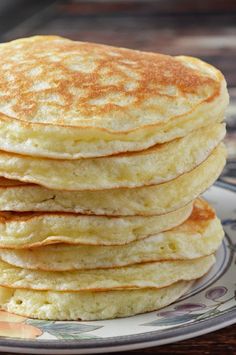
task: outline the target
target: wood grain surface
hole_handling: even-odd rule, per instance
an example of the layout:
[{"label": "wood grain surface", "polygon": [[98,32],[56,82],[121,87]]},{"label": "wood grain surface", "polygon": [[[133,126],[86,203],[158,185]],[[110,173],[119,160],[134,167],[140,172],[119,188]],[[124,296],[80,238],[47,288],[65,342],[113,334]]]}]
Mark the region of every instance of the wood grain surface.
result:
[{"label": "wood grain surface", "polygon": [[[230,152],[228,164],[221,179],[236,184],[236,0],[230,0],[158,0],[96,1],[79,1],[15,1],[8,2],[8,6],[0,15],[0,41],[6,41],[19,37],[37,34],[57,34],[66,36],[73,39],[98,42],[127,47],[160,52],[175,55],[181,54],[197,56],[213,64],[223,71],[227,79],[231,95],[231,106],[228,112],[228,129],[227,144]],[[204,336],[164,346],[129,352],[131,354],[183,354],[200,355],[211,354],[230,355],[236,354],[236,324],[229,327]]]}]

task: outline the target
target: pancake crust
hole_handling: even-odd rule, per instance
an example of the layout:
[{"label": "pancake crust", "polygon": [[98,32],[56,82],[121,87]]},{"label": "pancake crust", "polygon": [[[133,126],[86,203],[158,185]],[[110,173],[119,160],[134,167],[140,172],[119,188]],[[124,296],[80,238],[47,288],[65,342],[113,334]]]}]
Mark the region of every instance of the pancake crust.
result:
[{"label": "pancake crust", "polygon": [[27,212],[0,212],[0,248],[33,248],[44,245],[61,243],[93,245],[121,245],[145,238],[152,235],[168,230],[182,223],[188,218],[192,211],[192,202],[178,210],[163,215],[153,216],[147,216],[115,217],[86,215],[58,212],[41,212]]},{"label": "pancake crust", "polygon": [[87,291],[100,291],[122,289],[151,288],[160,288],[168,286],[179,281],[188,281],[199,278],[205,274],[212,266],[215,262],[214,254],[200,258],[188,260],[165,261],[146,263],[117,268],[107,269],[99,269],[67,271],[60,272],[22,269],[11,265],[0,260],[0,286],[14,288],[38,290],[49,290],[61,292],[68,291],[74,292]]},{"label": "pancake crust", "polygon": [[206,159],[223,138],[225,134],[225,126],[221,124],[218,124],[197,130],[183,138],[165,144],[157,145],[142,152],[122,154],[108,157],[71,160],[57,160],[29,157],[0,151],[0,176],[12,179],[35,183],[52,189],[63,190],[96,190],[112,188],[127,187],[132,188],[147,185],[151,185],[165,182],[171,180],[184,173],[190,171]]},{"label": "pancake crust", "polygon": [[156,310],[166,306],[173,302],[184,294],[188,290],[192,283],[182,281],[161,289],[147,289],[118,291],[98,292],[82,292],[72,293],[66,292],[38,291],[15,289],[0,287],[0,307],[8,312],[32,318],[55,320],[97,320],[131,316],[137,314]]},{"label": "pancake crust", "polygon": [[90,191],[82,191],[72,192],[51,190],[38,186],[5,179],[1,179],[0,192],[0,210],[11,211],[54,211],[73,212],[85,214],[106,215],[120,216],[123,215],[159,215],[178,209],[192,201],[213,184],[220,174],[225,164],[225,160],[226,152],[224,147],[221,143],[204,162],[192,171],[181,176],[172,181],[157,185],[132,189],[121,189]]},{"label": "pancake crust", "polygon": [[204,200],[197,200],[194,205],[193,212],[187,221],[171,230],[128,244],[119,246],[79,246],[60,244],[55,246],[53,245],[31,249],[18,250],[0,249],[0,256],[1,260],[18,267],[29,269],[52,271],[60,271],[119,267],[139,263],[155,261],[192,259],[201,257],[214,253],[219,247],[224,235],[224,233],[220,222],[215,215],[214,211]]},{"label": "pancake crust", "polygon": [[91,43],[76,42],[56,36],[36,36],[31,38],[21,39],[0,45],[0,85],[1,89],[0,106],[0,149],[21,154],[39,156],[70,159],[108,155],[120,152],[145,149],[157,143],[162,143],[183,136],[196,129],[223,120],[225,109],[228,103],[228,95],[223,75],[215,68],[197,59],[189,57],[173,57],[160,54],[143,52]]}]

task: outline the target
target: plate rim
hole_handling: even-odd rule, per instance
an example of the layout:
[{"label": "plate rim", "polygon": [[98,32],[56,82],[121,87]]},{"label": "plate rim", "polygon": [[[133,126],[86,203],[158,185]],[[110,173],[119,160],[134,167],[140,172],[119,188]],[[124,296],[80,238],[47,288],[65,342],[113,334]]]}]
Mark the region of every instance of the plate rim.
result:
[{"label": "plate rim", "polygon": [[[24,351],[37,353],[41,353],[45,350],[49,351],[48,354],[59,353],[66,351],[71,354],[81,353],[81,351],[87,350],[86,353],[123,351],[130,349],[139,349],[147,347],[167,344],[200,336],[218,330],[236,323],[236,306],[233,306],[232,309],[226,310],[225,313],[221,314],[210,319],[201,320],[192,324],[181,325],[179,328],[175,327],[171,329],[159,330],[155,330],[143,333],[114,337],[110,337],[105,339],[73,340],[36,340],[31,340],[4,338],[5,337],[0,338],[0,351],[14,350],[18,349],[18,353]],[[217,186],[223,190],[225,189],[236,193],[236,187],[228,183],[218,181],[212,186]],[[204,323],[204,328],[202,328],[202,323]]]}]

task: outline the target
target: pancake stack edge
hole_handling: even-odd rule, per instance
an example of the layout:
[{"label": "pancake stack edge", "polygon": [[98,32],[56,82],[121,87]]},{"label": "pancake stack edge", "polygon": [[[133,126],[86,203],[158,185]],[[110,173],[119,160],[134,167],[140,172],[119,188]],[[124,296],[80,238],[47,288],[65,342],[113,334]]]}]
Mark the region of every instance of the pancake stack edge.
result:
[{"label": "pancake stack edge", "polygon": [[76,42],[55,36],[36,36],[0,45],[0,85],[5,91],[0,99],[0,307],[4,310],[33,318],[56,320],[95,320],[122,317],[155,310],[174,302],[199,278],[209,271],[215,261],[215,253],[221,244],[224,234],[221,224],[212,207],[199,196],[215,182],[224,167],[226,152],[222,141],[225,135],[224,114],[229,100],[224,76],[215,68],[197,59],[183,56],[173,57],[89,43]]}]

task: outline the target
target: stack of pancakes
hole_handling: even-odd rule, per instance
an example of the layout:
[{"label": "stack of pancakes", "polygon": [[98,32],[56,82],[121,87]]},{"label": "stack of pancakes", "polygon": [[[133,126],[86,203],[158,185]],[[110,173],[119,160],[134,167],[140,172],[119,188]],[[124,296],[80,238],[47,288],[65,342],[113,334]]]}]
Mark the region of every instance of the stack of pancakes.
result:
[{"label": "stack of pancakes", "polygon": [[197,59],[182,56],[176,57],[93,44],[76,42],[54,36],[37,36],[0,45],[0,219],[0,304],[3,309],[30,317],[57,320],[91,320],[126,316],[157,309],[171,303],[183,294],[194,280],[204,275],[215,262],[215,253],[224,237],[220,222],[211,207],[199,197],[217,179],[225,163],[225,148],[221,142],[225,133],[223,121],[228,98],[224,77],[217,69]]}]

